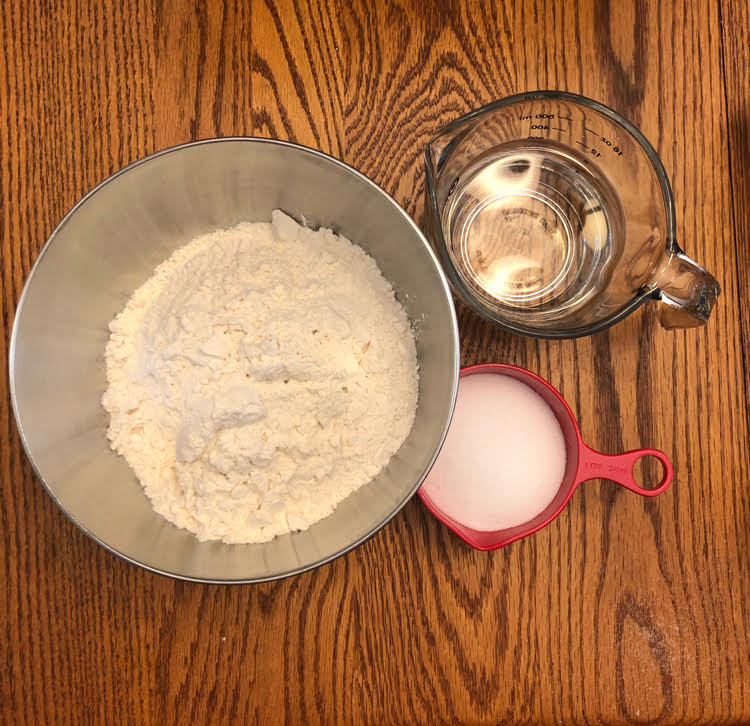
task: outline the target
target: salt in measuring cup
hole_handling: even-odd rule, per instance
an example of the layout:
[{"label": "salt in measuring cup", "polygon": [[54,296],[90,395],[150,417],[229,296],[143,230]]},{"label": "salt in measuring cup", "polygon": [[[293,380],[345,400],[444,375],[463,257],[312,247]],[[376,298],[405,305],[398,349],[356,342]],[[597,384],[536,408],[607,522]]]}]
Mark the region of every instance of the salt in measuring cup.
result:
[{"label": "salt in measuring cup", "polygon": [[511,331],[536,337],[565,338],[591,334],[615,323],[649,300],[660,300],[660,320],[666,328],[697,326],[707,321],[721,288],[713,277],[684,254],[677,243],[674,202],[666,171],[654,148],[635,126],[607,106],[582,96],[553,90],[515,95],[487,105],[452,122],[429,142],[426,152],[427,194],[426,228],[455,292],[478,314]]},{"label": "salt in measuring cup", "polygon": [[[597,452],[584,443],[574,415],[564,398],[552,385],[532,372],[515,366],[503,364],[481,364],[461,370],[461,378],[479,374],[492,374],[510,377],[526,385],[541,397],[551,410],[562,432],[566,457],[565,469],[557,491],[552,500],[541,512],[526,522],[508,528],[483,531],[467,526],[438,505],[430,493],[440,458],[417,493],[433,515],[471,546],[481,550],[493,550],[533,533],[550,523],[564,508],[580,484],[591,479],[609,479],[632,491],[650,498],[662,493],[670,486],[673,476],[673,468],[670,460],[663,452],[649,448],[641,448],[617,455],[608,455]],[[644,456],[653,456],[661,463],[663,470],[662,479],[656,487],[649,489],[638,484],[632,472],[636,462]],[[446,483],[460,489],[463,482],[455,481]],[[474,466],[476,462],[466,461],[466,468]]]}]

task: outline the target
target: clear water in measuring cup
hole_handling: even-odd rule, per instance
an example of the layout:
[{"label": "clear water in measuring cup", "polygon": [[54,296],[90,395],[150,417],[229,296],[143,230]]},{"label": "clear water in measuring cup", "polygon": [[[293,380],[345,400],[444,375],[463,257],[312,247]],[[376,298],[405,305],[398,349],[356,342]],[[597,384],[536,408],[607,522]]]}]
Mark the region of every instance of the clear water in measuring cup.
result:
[{"label": "clear water in measuring cup", "polygon": [[476,157],[455,181],[442,210],[442,224],[449,252],[460,275],[481,297],[494,306],[549,318],[568,316],[576,309],[588,304],[607,288],[613,267],[621,256],[623,216],[618,196],[592,162],[569,147],[546,140],[543,145],[530,141],[514,141],[497,146]]}]

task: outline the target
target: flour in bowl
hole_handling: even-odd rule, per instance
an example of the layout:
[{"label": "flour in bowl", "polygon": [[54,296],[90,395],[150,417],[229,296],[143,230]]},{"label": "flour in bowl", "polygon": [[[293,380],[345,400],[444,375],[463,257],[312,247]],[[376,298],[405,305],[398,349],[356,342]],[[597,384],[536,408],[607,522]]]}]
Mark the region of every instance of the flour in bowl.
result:
[{"label": "flour in bowl", "polygon": [[108,433],[112,448],[125,457],[159,514],[203,540],[220,539],[227,543],[263,542],[290,531],[304,529],[330,514],[341,500],[374,478],[386,465],[410,432],[416,411],[418,380],[415,343],[408,318],[374,260],[356,245],[328,230],[311,231],[277,210],[269,223],[246,223],[194,239],[157,268],[110,324],[111,335],[105,353],[108,385],[102,401],[111,418]]}]

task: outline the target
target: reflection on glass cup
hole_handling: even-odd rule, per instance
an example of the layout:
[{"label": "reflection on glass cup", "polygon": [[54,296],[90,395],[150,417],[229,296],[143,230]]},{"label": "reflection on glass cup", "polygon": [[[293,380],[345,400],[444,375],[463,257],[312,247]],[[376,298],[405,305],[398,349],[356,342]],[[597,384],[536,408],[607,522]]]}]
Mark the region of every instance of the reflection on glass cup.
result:
[{"label": "reflection on glass cup", "polygon": [[721,288],[715,279],[683,253],[676,242],[674,204],[668,178],[659,157],[639,130],[611,109],[581,96],[553,90],[511,96],[472,112],[448,125],[429,143],[426,154],[429,227],[432,240],[455,291],[480,315],[511,331],[539,337],[564,338],[590,334],[614,324],[649,299],[661,300],[660,322],[667,328],[696,326],[706,322]]}]

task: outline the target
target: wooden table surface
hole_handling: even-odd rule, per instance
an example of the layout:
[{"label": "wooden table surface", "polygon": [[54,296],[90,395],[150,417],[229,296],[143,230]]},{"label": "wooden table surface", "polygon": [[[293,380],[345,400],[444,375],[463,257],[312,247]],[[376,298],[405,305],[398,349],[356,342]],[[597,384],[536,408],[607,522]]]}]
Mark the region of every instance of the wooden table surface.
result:
[{"label": "wooden table surface", "polygon": [[[750,218],[750,15],[746,0],[459,2],[342,0],[229,0],[196,4],[174,0],[2,0],[0,15],[0,325],[0,477],[0,720],[3,724],[228,723],[750,723],[750,501],[748,441]],[[526,366],[550,380],[568,398],[590,443],[607,452],[652,444],[672,454],[676,483],[664,496],[648,501],[600,481],[583,486],[557,521],[533,537],[493,553],[475,552],[435,522],[416,500],[366,545],[315,572],[268,585],[223,587],[178,582],[137,569],[102,550],[73,526],[46,495],[22,452],[8,400],[6,358],[14,310],[32,263],[52,228],[84,193],[123,165],[169,145],[212,136],[259,135],[293,140],[334,154],[368,174],[421,220],[425,180],[422,156],[428,138],[457,115],[507,94],[548,87],[584,93],[609,104],[635,122],[655,145],[673,182],[680,239],[687,252],[719,278],[724,291],[708,327],[678,332],[661,330],[652,305],[609,331],[577,341],[541,342],[504,334],[461,310],[462,362],[503,361]]]}]

